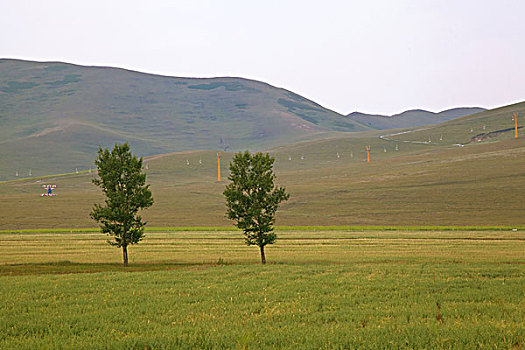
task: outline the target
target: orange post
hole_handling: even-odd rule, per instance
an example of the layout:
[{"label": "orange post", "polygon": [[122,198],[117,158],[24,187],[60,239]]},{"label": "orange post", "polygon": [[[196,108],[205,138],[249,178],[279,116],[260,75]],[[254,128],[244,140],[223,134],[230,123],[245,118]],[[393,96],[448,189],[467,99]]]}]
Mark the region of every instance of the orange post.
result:
[{"label": "orange post", "polygon": [[518,136],[518,127],[517,122],[518,118],[518,114],[519,113],[515,112],[512,114],[514,115],[515,125],[515,137],[517,140]]},{"label": "orange post", "polygon": [[370,146],[368,146],[370,145],[366,146],[367,156],[367,163],[371,162],[370,161]]},{"label": "orange post", "polygon": [[220,161],[221,156],[220,152],[217,152],[218,169],[218,182],[221,182],[221,178]]}]

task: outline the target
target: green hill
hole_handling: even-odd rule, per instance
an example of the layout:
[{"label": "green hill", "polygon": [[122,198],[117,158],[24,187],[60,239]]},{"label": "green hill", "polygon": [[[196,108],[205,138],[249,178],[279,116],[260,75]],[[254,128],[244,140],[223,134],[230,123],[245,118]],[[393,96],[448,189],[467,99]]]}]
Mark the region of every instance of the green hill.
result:
[{"label": "green hill", "polygon": [[518,122],[519,130],[523,130],[525,123],[525,102],[515,104],[494,109],[455,119],[441,124],[425,126],[420,128],[409,129],[399,132],[385,132],[384,139],[392,142],[415,143],[423,143],[436,146],[446,146],[455,145],[462,146],[472,143],[496,142],[509,139],[514,138],[514,128],[513,113],[518,111]]},{"label": "green hill", "polygon": [[460,107],[446,110],[438,113],[418,109],[414,110],[410,110],[397,114],[389,116],[383,115],[374,115],[357,112],[350,113],[347,117],[357,122],[372,127],[370,128],[381,130],[388,129],[407,128],[426,125],[438,124],[457,118],[485,111],[485,109],[477,107]]},{"label": "green hill", "polygon": [[[439,125],[410,130],[406,133],[385,138],[385,131],[370,131],[350,134],[344,133],[277,147],[269,151],[275,156],[278,182],[286,186],[292,196],[278,214],[278,225],[524,225],[523,200],[525,193],[525,128],[520,129],[520,137],[514,140],[514,131],[507,126],[512,125],[512,112],[519,112],[520,125],[525,125],[525,102],[476,114]],[[233,152],[223,152],[222,167],[223,182],[217,182],[217,163],[215,151],[193,151],[159,155],[148,159],[148,180],[151,184],[156,204],[143,215],[151,226],[209,226],[230,224],[226,217],[222,194]],[[95,223],[87,216],[93,203],[102,201],[100,190],[89,182],[94,175],[86,173],[46,179],[37,178],[0,184],[3,200],[0,204],[0,212],[5,216],[0,228],[92,227]],[[57,198],[39,198],[44,183],[57,184]],[[365,144],[371,146],[371,163],[366,163]],[[473,141],[484,125],[488,137]],[[437,141],[442,133],[443,141]]]},{"label": "green hill", "polygon": [[116,142],[129,141],[136,153],[143,156],[178,151],[206,149],[219,150],[263,149],[298,141],[317,138],[333,132],[363,131],[370,128],[323,107],[292,92],[257,81],[235,78],[191,79],[152,75],[115,68],[89,67],[50,62],[46,63],[1,59],[0,67],[0,179],[14,178],[17,171],[22,175],[27,175],[30,168],[33,175],[53,174],[87,168],[91,165],[99,146],[110,146]]}]

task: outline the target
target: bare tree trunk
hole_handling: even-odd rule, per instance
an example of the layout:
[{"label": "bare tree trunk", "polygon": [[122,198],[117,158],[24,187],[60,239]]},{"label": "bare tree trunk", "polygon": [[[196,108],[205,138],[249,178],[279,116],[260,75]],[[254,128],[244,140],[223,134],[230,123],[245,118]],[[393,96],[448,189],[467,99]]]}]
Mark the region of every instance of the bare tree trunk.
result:
[{"label": "bare tree trunk", "polygon": [[128,265],[128,256],[127,247],[125,244],[123,247],[122,245],[123,254],[123,258],[124,266],[127,267]]},{"label": "bare tree trunk", "polygon": [[261,259],[261,263],[264,264],[266,264],[265,254],[264,250],[264,246],[260,246]]}]

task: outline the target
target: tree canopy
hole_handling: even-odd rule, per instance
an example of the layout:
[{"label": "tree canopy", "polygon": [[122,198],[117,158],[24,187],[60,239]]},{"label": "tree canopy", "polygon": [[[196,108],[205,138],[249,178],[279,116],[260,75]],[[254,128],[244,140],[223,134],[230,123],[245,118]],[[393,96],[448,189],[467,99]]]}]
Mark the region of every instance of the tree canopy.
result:
[{"label": "tree canopy", "polygon": [[226,187],[223,193],[226,199],[228,218],[235,221],[236,226],[244,232],[246,245],[256,245],[260,247],[261,258],[262,264],[266,263],[264,248],[267,244],[273,244],[277,238],[274,230],[275,214],[281,202],[288,200],[289,196],[284,187],[274,185],[276,177],[273,170],[274,158],[267,154],[259,152],[252,155],[247,151],[236,154],[230,165],[230,174],[227,178],[231,181]]},{"label": "tree canopy", "polygon": [[95,204],[90,214],[91,218],[100,223],[101,231],[113,237],[113,240],[108,240],[109,244],[122,248],[124,265],[128,266],[128,256],[127,249],[128,245],[138,243],[144,236],[144,228],[146,224],[137,213],[141,209],[149,208],[154,202],[151,191],[146,183],[146,174],[142,173],[143,159],[137,157],[131,153],[129,144],[115,144],[112,151],[100,148],[95,163],[98,169],[98,178],[92,179],[93,183],[101,188],[106,198],[105,205]]}]

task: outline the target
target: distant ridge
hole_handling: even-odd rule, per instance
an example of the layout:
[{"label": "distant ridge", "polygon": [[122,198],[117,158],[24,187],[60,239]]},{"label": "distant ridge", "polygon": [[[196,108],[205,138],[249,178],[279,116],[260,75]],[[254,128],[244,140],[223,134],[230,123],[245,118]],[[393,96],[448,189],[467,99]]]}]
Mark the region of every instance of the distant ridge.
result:
[{"label": "distant ridge", "polygon": [[347,117],[355,121],[368,126],[374,129],[382,130],[387,129],[406,128],[427,125],[437,124],[461,117],[485,111],[486,109],[478,107],[459,107],[445,110],[441,112],[436,113],[420,109],[408,110],[404,112],[390,116],[386,115],[376,115],[357,112],[350,113]]},{"label": "distant ridge", "polygon": [[363,131],[370,128],[290,91],[258,81],[239,78],[183,78],[162,76],[109,67],[89,67],[57,62],[35,62],[0,58],[0,178],[6,178],[16,171],[27,173],[30,166],[35,176],[88,168],[93,162],[99,146],[107,147],[117,142],[129,141],[134,152],[141,156],[189,150],[257,150],[322,137],[328,133]]}]

